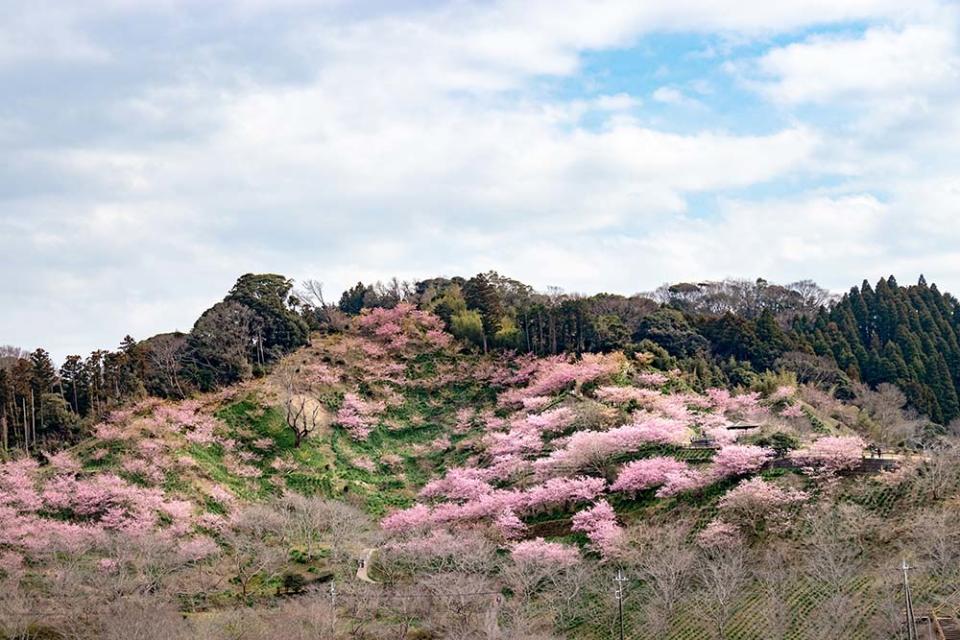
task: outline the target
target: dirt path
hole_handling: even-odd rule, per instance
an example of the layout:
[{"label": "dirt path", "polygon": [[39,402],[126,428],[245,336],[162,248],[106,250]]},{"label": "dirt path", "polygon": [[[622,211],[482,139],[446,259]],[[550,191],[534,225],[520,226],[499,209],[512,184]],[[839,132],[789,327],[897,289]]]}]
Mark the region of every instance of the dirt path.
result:
[{"label": "dirt path", "polygon": [[364,550],[364,554],[360,561],[360,563],[356,575],[357,579],[363,582],[374,584],[378,584],[368,576],[368,569],[369,565],[375,551],[373,548],[368,548]]}]

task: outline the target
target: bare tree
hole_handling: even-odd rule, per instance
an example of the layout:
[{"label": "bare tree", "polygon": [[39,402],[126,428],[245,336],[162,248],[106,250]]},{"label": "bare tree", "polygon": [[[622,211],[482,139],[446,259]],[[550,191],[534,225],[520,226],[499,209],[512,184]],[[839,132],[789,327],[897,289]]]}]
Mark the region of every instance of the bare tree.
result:
[{"label": "bare tree", "polygon": [[302,282],[296,292],[296,296],[304,306],[304,310],[313,314],[317,321],[322,325],[335,329],[342,326],[342,314],[335,304],[328,304],[325,299],[323,288],[323,283],[317,280],[309,279]]},{"label": "bare tree", "polygon": [[284,530],[289,541],[306,545],[308,552],[312,552],[313,543],[323,541],[330,550],[330,561],[336,566],[355,568],[350,562],[359,557],[364,549],[374,547],[380,542],[380,534],[367,515],[355,507],[341,502],[315,497],[308,497],[297,494],[286,494],[280,501],[278,507],[284,516]]},{"label": "bare tree", "polygon": [[698,612],[708,623],[714,637],[718,640],[726,640],[728,626],[740,598],[745,591],[747,583],[747,572],[743,547],[734,544],[734,546],[705,550],[697,560],[696,570],[702,596],[699,600],[703,606],[698,608]]},{"label": "bare tree", "polygon": [[284,558],[277,548],[260,539],[235,532],[224,537],[228,541],[229,549],[227,555],[236,582],[240,589],[240,596],[245,599],[249,595],[251,586],[256,578],[261,577],[264,581],[274,576],[283,562]]},{"label": "bare tree", "polygon": [[787,637],[791,624],[791,607],[789,601],[791,590],[795,586],[796,578],[787,550],[782,546],[769,546],[752,569],[753,581],[762,599],[762,612],[766,639],[781,640]]},{"label": "bare tree", "polygon": [[236,515],[231,524],[231,528],[225,532],[223,537],[228,547],[227,556],[234,578],[240,589],[241,597],[246,598],[255,579],[259,577],[265,580],[275,576],[285,562],[285,555],[279,548],[278,544],[286,541],[283,535],[284,524],[282,515],[269,505],[250,505]]},{"label": "bare tree", "polygon": [[168,598],[157,595],[128,598],[112,603],[101,610],[97,615],[99,626],[97,637],[107,640],[174,640],[195,637],[189,630],[189,626],[177,609],[176,604]]},{"label": "bare tree", "polygon": [[293,433],[295,438],[295,446],[299,448],[303,440],[328,423],[329,419],[327,412],[315,396],[315,388],[309,377],[303,373],[299,365],[292,361],[284,364],[276,371],[275,378],[279,384],[285,410],[285,416],[286,424]]},{"label": "bare tree", "polygon": [[26,350],[10,345],[0,345],[0,368],[7,368],[13,365],[16,361],[28,358],[29,354]]},{"label": "bare tree", "polygon": [[917,463],[917,475],[913,480],[913,499],[922,503],[940,500],[955,492],[960,485],[960,446],[954,439],[944,439],[933,444],[924,451],[924,458]]},{"label": "bare tree", "polygon": [[802,570],[808,586],[820,599],[805,621],[803,636],[809,638],[844,637],[849,633],[851,621],[849,612],[857,609],[859,593],[855,587],[855,579],[866,572],[867,550],[871,540],[880,526],[879,520],[857,505],[840,503],[825,505],[808,512],[803,533],[803,562]]},{"label": "bare tree", "polygon": [[285,417],[287,426],[293,431],[295,438],[295,447],[299,448],[303,440],[315,431],[324,421],[324,413],[322,405],[314,399],[304,395],[292,395],[285,398]]},{"label": "bare tree", "polygon": [[427,576],[419,583],[424,592],[430,595],[431,614],[427,621],[430,629],[439,637],[469,640],[493,639],[500,636],[499,619],[501,600],[494,583],[489,579],[483,576],[454,573],[440,573]]},{"label": "bare tree", "polygon": [[317,309],[325,309],[327,305],[325,301],[323,290],[323,283],[313,279],[307,279],[301,283],[301,286],[297,292],[300,298]]},{"label": "bare tree", "polygon": [[869,427],[871,440],[888,446],[899,446],[916,441],[918,435],[927,421],[921,419],[914,412],[906,410],[907,400],[906,395],[894,384],[882,383],[874,390],[863,384],[858,384],[854,386],[857,396],[856,403],[867,416],[861,416],[860,422]]},{"label": "bare tree", "polygon": [[686,542],[689,529],[688,523],[679,522],[669,525],[641,525],[628,530],[632,548],[637,556],[629,559],[629,564],[635,567],[646,586],[648,596],[644,604],[644,611],[647,624],[655,634],[666,636],[683,602],[689,595],[692,589],[696,556],[692,546]]},{"label": "bare tree", "polygon": [[180,380],[180,372],[183,366],[183,360],[187,341],[186,336],[174,334],[167,334],[154,337],[147,341],[147,353],[149,361],[161,382],[164,390],[168,389],[174,397],[182,398],[186,395]]}]

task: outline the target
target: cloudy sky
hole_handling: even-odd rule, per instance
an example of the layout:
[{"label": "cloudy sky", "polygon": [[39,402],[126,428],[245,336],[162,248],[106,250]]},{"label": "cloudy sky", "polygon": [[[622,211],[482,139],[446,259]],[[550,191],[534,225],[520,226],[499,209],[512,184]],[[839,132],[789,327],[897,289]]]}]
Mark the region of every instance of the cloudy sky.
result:
[{"label": "cloudy sky", "polygon": [[48,347],[57,357],[171,329],[184,330],[244,272],[269,271],[322,280],[332,298],[357,279],[465,274],[494,269],[540,287],[632,293],[670,281],[745,276],[787,281],[810,277],[835,290],[892,273],[909,282],[922,273],[948,290],[960,292],[960,15],[957,2],[932,0],[519,0],[515,1],[97,0],[64,3],[6,0],[0,37],[0,343]]}]

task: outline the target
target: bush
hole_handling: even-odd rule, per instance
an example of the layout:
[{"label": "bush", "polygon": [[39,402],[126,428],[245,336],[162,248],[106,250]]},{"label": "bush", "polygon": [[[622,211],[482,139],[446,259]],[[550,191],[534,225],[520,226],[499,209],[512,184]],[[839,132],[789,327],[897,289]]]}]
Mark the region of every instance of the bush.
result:
[{"label": "bush", "polygon": [[302,574],[293,572],[288,572],[283,574],[281,584],[283,594],[284,593],[299,593],[304,590],[307,582]]},{"label": "bush", "polygon": [[793,435],[783,431],[776,431],[771,433],[757,434],[750,437],[747,441],[752,444],[770,449],[774,451],[777,458],[785,457],[791,451],[797,449],[800,445],[799,439]]}]

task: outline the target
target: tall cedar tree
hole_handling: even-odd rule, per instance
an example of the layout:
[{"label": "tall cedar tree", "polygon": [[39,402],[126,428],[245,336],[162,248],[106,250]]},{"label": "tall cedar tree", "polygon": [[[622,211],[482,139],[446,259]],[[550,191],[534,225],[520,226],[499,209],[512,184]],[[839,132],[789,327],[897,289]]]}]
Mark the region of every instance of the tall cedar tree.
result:
[{"label": "tall cedar tree", "polygon": [[480,314],[483,327],[483,349],[487,354],[489,342],[500,329],[503,310],[497,290],[490,282],[485,274],[478,274],[464,284],[463,292],[468,308],[475,310]]}]

